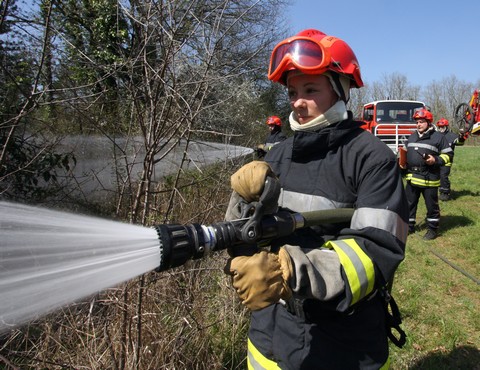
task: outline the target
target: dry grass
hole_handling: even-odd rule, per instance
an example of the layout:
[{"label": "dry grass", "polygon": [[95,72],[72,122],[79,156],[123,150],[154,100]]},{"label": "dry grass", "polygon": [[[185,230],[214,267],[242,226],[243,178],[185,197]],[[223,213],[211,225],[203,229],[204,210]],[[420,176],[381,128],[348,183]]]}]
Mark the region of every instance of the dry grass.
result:
[{"label": "dry grass", "polygon": [[[179,268],[161,273],[150,272],[127,283],[65,308],[38,321],[12,331],[0,338],[0,369],[217,369],[236,369],[245,368],[246,345],[246,332],[248,328],[247,312],[239,302],[223,269],[228,257],[227,253],[223,251],[199,261],[191,261]],[[181,183],[172,218],[177,223],[205,223],[222,221],[230,193],[228,178],[237,164],[231,163],[218,166],[188,179],[196,185],[184,188]],[[165,192],[165,199],[157,196],[157,205],[160,215],[169,195]]]}]

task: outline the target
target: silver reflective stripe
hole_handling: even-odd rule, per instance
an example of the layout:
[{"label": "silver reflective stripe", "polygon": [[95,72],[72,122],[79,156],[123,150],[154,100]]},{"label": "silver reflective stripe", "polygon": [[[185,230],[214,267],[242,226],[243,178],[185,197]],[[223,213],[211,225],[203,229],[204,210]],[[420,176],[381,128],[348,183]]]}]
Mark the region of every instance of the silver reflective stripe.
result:
[{"label": "silver reflective stripe", "polygon": [[256,360],[254,357],[254,356],[249,350],[248,352],[248,362],[249,360],[248,366],[249,364],[248,368],[254,370],[265,370],[265,368],[260,365]]},{"label": "silver reflective stripe", "polygon": [[379,209],[362,207],[356,210],[353,215],[351,223],[351,228],[358,230],[367,227],[374,227],[388,232],[394,235],[396,238],[405,243],[406,242],[408,225],[396,213],[386,209]]},{"label": "silver reflective stripe", "polygon": [[279,199],[279,206],[289,209],[296,212],[304,212],[327,209],[344,208],[352,207],[353,205],[349,203],[336,202],[322,196],[301,193],[289,191],[282,190]]},{"label": "silver reflective stripe", "polygon": [[432,145],[423,143],[413,142],[415,143],[410,143],[409,142],[408,147],[421,148],[427,149],[430,150],[435,153],[438,153],[438,148]]},{"label": "silver reflective stripe", "polygon": [[253,344],[248,337],[247,350],[247,364],[248,370],[282,370],[278,367],[277,363],[265,357]]},{"label": "silver reflective stripe", "polygon": [[367,273],[361,260],[355,251],[348,244],[341,240],[336,240],[334,243],[346,254],[353,266],[355,270],[359,280],[360,284],[360,296],[359,294],[360,299],[366,296],[367,292],[368,284],[369,283]]}]

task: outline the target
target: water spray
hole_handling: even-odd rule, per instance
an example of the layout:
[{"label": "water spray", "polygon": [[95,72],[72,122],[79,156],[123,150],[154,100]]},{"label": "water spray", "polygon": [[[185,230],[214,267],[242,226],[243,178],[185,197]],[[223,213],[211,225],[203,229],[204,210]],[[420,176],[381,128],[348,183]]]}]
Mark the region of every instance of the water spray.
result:
[{"label": "water spray", "polygon": [[183,225],[161,225],[146,227],[8,202],[0,202],[0,333],[6,331],[103,290],[113,287],[149,271],[159,272],[183,265],[189,260],[202,258],[212,252],[229,248],[237,254],[243,254],[245,250],[261,242],[289,235],[298,229],[315,225],[350,221],[353,209],[337,209],[298,213],[283,211],[266,215],[258,213],[236,220],[204,225],[195,223]]}]

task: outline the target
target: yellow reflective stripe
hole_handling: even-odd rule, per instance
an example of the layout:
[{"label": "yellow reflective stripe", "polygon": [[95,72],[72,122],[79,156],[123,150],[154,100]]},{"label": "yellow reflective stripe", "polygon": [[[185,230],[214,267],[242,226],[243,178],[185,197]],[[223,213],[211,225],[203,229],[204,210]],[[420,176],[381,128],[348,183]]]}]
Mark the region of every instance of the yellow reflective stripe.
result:
[{"label": "yellow reflective stripe", "polygon": [[[252,343],[248,337],[248,344],[247,346],[248,350],[247,361],[247,366],[248,370],[282,370],[274,361],[270,360],[261,354]],[[390,357],[388,357],[385,363],[381,366],[379,370],[388,370],[391,364]]]},{"label": "yellow reflective stripe", "polygon": [[440,185],[440,180],[426,180],[423,178],[414,177],[412,173],[408,173],[405,177],[406,181],[411,181],[412,184],[415,185],[427,187],[439,187]]},{"label": "yellow reflective stripe", "polygon": [[326,248],[334,249],[339,257],[340,262],[344,269],[352,295],[352,301],[350,305],[354,304],[372,292],[374,288],[375,276],[375,272],[373,262],[363,250],[359,246],[354,239],[344,239],[342,240],[330,241],[325,244]]},{"label": "yellow reflective stripe", "polygon": [[450,156],[446,154],[440,154],[440,158],[442,158],[443,159],[445,163],[444,164],[446,165],[450,163]]},{"label": "yellow reflective stripe", "polygon": [[390,361],[390,357],[388,357],[386,362],[381,366],[379,370],[388,370],[390,367],[391,362]]},{"label": "yellow reflective stripe", "polygon": [[427,187],[439,187],[440,185],[440,180],[427,180],[414,177],[410,175],[409,177],[407,174],[406,180],[412,181],[410,182],[414,185],[415,185]]},{"label": "yellow reflective stripe", "polygon": [[248,347],[247,361],[247,365],[249,370],[281,370],[275,362],[267,358],[260,353],[248,338],[248,342],[247,349]]}]

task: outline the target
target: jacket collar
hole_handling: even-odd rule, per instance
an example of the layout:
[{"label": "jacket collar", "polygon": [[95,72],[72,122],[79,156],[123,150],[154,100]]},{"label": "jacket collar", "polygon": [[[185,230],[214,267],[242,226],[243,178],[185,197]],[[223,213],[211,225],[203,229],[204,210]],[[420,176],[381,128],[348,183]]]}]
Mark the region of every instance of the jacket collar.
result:
[{"label": "jacket collar", "polygon": [[292,156],[292,160],[300,162],[312,160],[324,157],[325,153],[343,143],[345,138],[349,136],[355,131],[359,130],[362,123],[353,120],[353,114],[348,110],[348,118],[345,120],[328,126],[312,132],[296,131],[294,133]]},{"label": "jacket collar", "polygon": [[428,138],[435,132],[436,132],[434,128],[433,127],[429,127],[423,134],[420,134],[417,129],[417,134],[419,138]]}]

